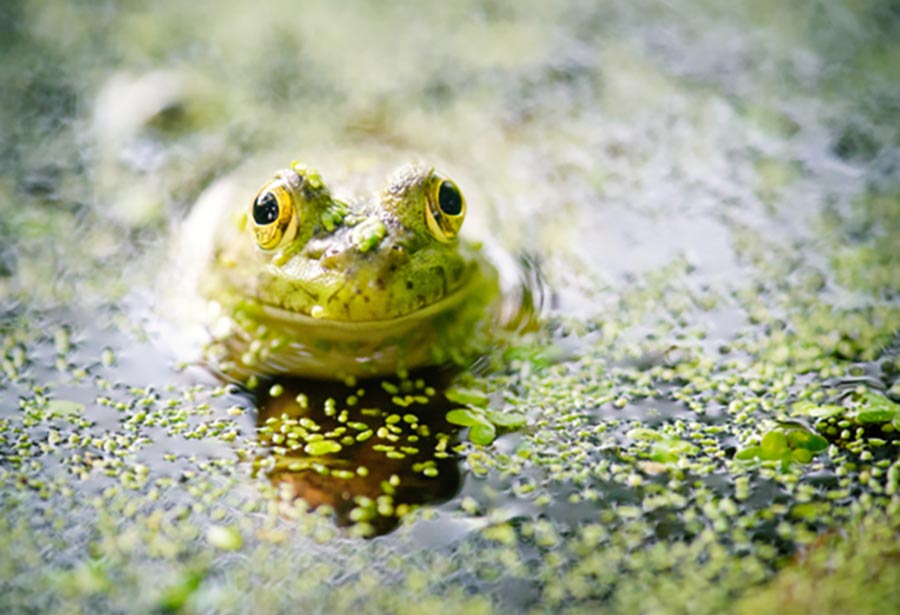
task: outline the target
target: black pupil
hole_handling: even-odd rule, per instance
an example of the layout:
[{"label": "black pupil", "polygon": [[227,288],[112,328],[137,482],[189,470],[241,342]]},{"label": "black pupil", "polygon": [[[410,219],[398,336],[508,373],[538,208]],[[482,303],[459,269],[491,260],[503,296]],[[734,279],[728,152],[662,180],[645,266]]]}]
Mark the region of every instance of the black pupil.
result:
[{"label": "black pupil", "polygon": [[257,225],[265,225],[270,224],[278,218],[279,210],[277,200],[271,192],[267,192],[258,197],[253,206],[253,219]]},{"label": "black pupil", "polygon": [[444,181],[440,187],[438,200],[440,208],[444,214],[452,216],[459,215],[462,210],[462,199],[458,190],[454,184],[448,181]]}]

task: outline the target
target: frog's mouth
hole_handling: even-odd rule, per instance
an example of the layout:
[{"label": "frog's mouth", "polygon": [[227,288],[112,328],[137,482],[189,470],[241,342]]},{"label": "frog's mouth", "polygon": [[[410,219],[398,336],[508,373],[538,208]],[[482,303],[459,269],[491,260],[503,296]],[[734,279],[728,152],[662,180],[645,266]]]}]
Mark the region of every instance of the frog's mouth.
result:
[{"label": "frog's mouth", "polygon": [[[332,317],[317,317],[311,313],[299,312],[271,302],[260,300],[255,305],[254,315],[260,320],[270,321],[274,323],[308,327],[318,330],[330,329],[358,333],[362,331],[374,332],[382,330],[395,330],[411,327],[454,310],[471,299],[479,292],[485,292],[483,281],[485,277],[482,267],[476,263],[469,268],[456,288],[445,291],[439,299],[407,313],[387,318],[357,319],[344,319]],[[310,296],[315,296],[307,291]]]},{"label": "frog's mouth", "polygon": [[468,268],[463,284],[442,298],[410,313],[384,319],[350,320],[319,318],[257,299],[245,298],[235,309],[227,335],[219,340],[227,350],[228,356],[237,358],[237,372],[291,374],[330,379],[342,374],[371,376],[394,373],[404,366],[411,368],[447,362],[472,339],[479,323],[491,320],[499,289],[497,273],[488,263],[479,261]]}]

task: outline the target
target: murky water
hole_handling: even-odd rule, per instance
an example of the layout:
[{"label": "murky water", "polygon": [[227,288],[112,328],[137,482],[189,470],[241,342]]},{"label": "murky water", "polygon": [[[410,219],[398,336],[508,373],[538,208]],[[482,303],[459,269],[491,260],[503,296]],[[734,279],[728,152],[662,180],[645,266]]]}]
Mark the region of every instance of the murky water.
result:
[{"label": "murky water", "polygon": [[[876,528],[897,529],[900,409],[896,332],[900,327],[900,107],[900,17],[890,2],[723,7],[707,2],[538,3],[461,2],[427,8],[403,2],[298,3],[117,5],[109,2],[5,2],[0,11],[0,450],[0,611],[267,612],[555,611],[566,612],[880,611],[896,602],[897,568]],[[170,245],[193,202],[214,182],[250,165],[285,164],[293,159],[338,166],[374,152],[434,162],[459,182],[471,208],[466,231],[486,238],[513,263],[506,319],[519,334],[470,367],[368,382],[263,381],[252,393],[217,381],[201,368],[179,365],[160,280],[175,272]],[[807,602],[797,598],[817,574],[802,567],[818,553],[849,558]],[[863,593],[857,570],[876,570]]]}]

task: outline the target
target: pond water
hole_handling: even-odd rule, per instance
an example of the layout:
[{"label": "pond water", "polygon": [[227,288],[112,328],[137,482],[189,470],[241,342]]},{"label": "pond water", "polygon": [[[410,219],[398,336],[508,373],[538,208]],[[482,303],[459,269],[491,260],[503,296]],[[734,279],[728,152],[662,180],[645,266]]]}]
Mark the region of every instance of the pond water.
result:
[{"label": "pond water", "polygon": [[[573,613],[884,612],[900,602],[896,541],[900,525],[900,13],[892,2],[755,3],[742,7],[687,0],[594,3],[469,0],[430,6],[408,2],[117,3],[7,0],[0,8],[0,535],[0,612],[569,612]],[[192,205],[213,182],[254,164],[268,174],[295,159],[334,167],[381,155],[435,162],[462,186],[471,214],[463,233],[477,231],[523,267],[525,298],[539,307],[537,322],[464,369],[415,371],[408,377],[356,382],[260,381],[250,391],[181,361],[166,293],[180,276],[171,245]]]}]

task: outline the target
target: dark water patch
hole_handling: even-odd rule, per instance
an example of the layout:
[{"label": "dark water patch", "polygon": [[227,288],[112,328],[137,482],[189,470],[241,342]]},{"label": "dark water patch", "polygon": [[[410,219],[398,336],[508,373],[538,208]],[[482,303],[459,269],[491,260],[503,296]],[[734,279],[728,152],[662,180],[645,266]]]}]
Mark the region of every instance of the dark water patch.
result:
[{"label": "dark water patch", "polygon": [[843,127],[836,130],[835,140],[832,147],[834,153],[841,159],[865,162],[876,157],[882,146],[878,139],[874,126],[862,123],[852,117]]},{"label": "dark water patch", "polygon": [[832,488],[836,487],[840,484],[839,477],[834,471],[833,469],[823,469],[808,473],[805,477],[805,481],[814,486],[825,488]]},{"label": "dark water patch", "polygon": [[437,385],[436,370],[430,370],[427,375],[413,374],[407,381],[363,380],[351,383],[290,379],[281,379],[267,383],[257,398],[257,416],[259,439],[265,450],[253,463],[279,489],[287,489],[293,498],[302,498],[312,510],[324,506],[333,511],[339,525],[355,525],[358,531],[381,534],[395,528],[401,518],[422,504],[440,502],[455,496],[461,481],[457,458],[452,449],[458,428],[447,422],[445,416],[454,405],[441,394],[447,383]]}]

